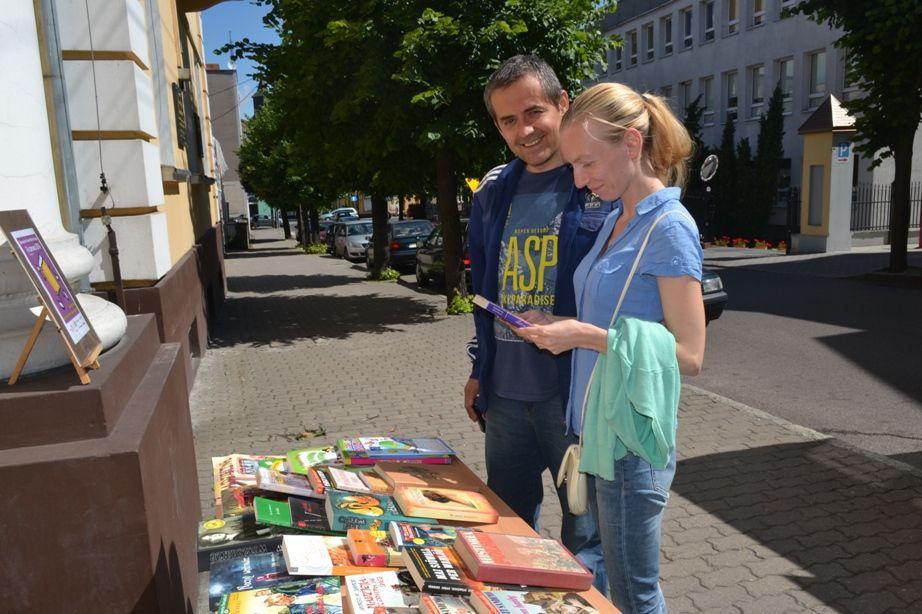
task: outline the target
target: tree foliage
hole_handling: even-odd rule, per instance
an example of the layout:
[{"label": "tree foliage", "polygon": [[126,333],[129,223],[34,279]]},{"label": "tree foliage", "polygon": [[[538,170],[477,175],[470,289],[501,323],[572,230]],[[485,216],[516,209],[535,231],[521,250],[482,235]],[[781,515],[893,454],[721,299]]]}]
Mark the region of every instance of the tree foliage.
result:
[{"label": "tree foliage", "polygon": [[840,0],[803,0],[788,11],[803,14],[813,21],[841,29],[845,33],[834,43],[847,54],[847,73],[863,94],[859,97],[845,102],[844,106],[855,119],[858,142],[855,148],[875,164],[888,157],[894,157],[894,179],[891,208],[891,270],[903,271],[908,263],[906,254],[909,220],[909,195],[914,135],[922,118],[922,23],[922,4],[916,0],[888,0],[873,2],[844,2]]},{"label": "tree foliage", "polygon": [[274,90],[286,131],[301,156],[342,191],[359,190],[373,196],[375,263],[383,263],[383,212],[378,212],[388,195],[437,193],[443,230],[448,298],[460,291],[461,231],[456,204],[463,177],[478,177],[504,159],[501,145],[483,105],[482,90],[489,75],[511,54],[531,52],[543,56],[557,71],[566,88],[577,91],[582,81],[595,76],[595,70],[612,44],[597,29],[603,15],[614,9],[611,1],[577,0],[457,0],[432,4],[423,0],[254,0],[271,8],[264,21],[279,33],[280,44],[270,45],[243,40],[223,48],[238,57],[247,56],[259,65],[258,76]]}]

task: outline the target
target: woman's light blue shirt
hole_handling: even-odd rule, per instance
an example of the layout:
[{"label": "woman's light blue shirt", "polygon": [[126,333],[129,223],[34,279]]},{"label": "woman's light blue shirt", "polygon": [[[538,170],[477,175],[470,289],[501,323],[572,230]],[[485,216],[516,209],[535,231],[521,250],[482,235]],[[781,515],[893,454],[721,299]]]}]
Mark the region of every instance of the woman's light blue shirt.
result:
[{"label": "woman's light blue shirt", "polygon": [[[687,275],[701,280],[703,255],[696,225],[679,200],[680,188],[665,188],[646,197],[637,204],[636,214],[611,247],[602,253],[614,227],[623,210],[620,204],[609,214],[593,246],[575,270],[574,283],[578,319],[604,329],[608,328],[623,287],[638,251],[651,225],[663,212],[676,210],[661,220],[654,230],[621,307],[619,316],[629,316],[649,321],[662,322],[664,317],[656,276],[675,277]],[[588,380],[599,353],[593,350],[578,348],[572,353],[572,376],[566,423],[577,433],[581,432],[581,410]]]}]

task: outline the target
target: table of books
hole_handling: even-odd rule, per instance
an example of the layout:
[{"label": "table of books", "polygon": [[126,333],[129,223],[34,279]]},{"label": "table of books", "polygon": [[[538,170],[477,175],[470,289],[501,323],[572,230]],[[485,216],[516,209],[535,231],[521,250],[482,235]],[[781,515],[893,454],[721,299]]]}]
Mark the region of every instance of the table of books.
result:
[{"label": "table of books", "polygon": [[[337,446],[317,446],[288,452],[284,457],[234,455],[214,458],[216,518],[203,521],[199,528],[199,569],[211,571],[209,607],[221,614],[279,614],[465,612],[618,612],[614,606],[589,584],[589,574],[557,542],[540,538],[448,448],[415,458],[393,454],[364,456],[353,449],[358,443],[391,438],[359,438],[338,441]],[[396,440],[401,443],[438,442],[442,440],[417,438]]]}]

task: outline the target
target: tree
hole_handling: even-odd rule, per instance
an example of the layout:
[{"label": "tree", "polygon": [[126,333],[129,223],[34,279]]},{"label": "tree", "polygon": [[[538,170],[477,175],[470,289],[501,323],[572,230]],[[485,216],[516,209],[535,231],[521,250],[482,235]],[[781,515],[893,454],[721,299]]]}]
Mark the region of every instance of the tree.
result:
[{"label": "tree", "polygon": [[767,111],[761,118],[754,162],[754,184],[751,196],[753,201],[753,218],[759,233],[766,227],[778,198],[778,191],[782,161],[784,157],[783,139],[784,133],[784,125],[782,91],[779,84],[775,88],[769,101]]},{"label": "tree", "polygon": [[[740,200],[739,181],[735,137],[735,129],[736,125],[734,121],[727,121],[724,125],[718,154],[719,160],[719,170],[714,179],[715,223],[717,231],[722,234],[731,233],[735,231],[740,211]],[[747,189],[743,194],[749,194]]]},{"label": "tree", "polygon": [[894,179],[892,187],[890,227],[891,253],[889,270],[898,272],[906,270],[910,203],[910,184],[914,137],[922,116],[922,22],[922,7],[917,0],[889,0],[877,2],[843,2],[839,0],[804,0],[788,10],[793,14],[802,13],[813,21],[842,29],[844,33],[834,44],[847,53],[847,74],[863,93],[861,97],[845,102],[844,106],[854,118],[858,141],[855,149],[874,161],[874,167],[888,157],[894,158]]},{"label": "tree", "polygon": [[753,157],[749,138],[744,138],[739,141],[736,150],[736,178],[735,182],[739,195],[737,206],[737,214],[735,218],[734,229],[736,235],[755,236],[759,230],[755,225],[753,214],[753,199],[751,194],[754,177]]}]

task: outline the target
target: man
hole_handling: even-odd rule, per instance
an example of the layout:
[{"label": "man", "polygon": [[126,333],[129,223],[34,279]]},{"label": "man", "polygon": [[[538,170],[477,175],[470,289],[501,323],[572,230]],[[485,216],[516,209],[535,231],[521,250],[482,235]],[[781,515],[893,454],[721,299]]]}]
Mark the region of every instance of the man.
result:
[{"label": "man", "polygon": [[[571,167],[565,163],[559,149],[559,127],[570,101],[551,67],[538,57],[518,55],[507,60],[489,79],[484,92],[485,104],[499,132],[517,159],[489,171],[475,191],[469,226],[472,283],[475,292],[514,312],[537,310],[565,316],[576,316],[576,300],[572,284],[573,270],[592,245],[610,206],[575,188]],[[471,351],[475,364],[464,391],[466,411],[471,419],[485,418],[487,483],[513,510],[536,529],[543,497],[542,473],[548,469],[555,478],[565,450],[577,438],[566,430],[565,415],[570,379],[570,353],[555,356],[523,341],[485,311],[475,310],[476,345]],[[564,487],[556,489],[563,511],[562,542],[594,572],[596,587],[606,594],[608,588],[595,522],[591,515],[570,515]]]}]

